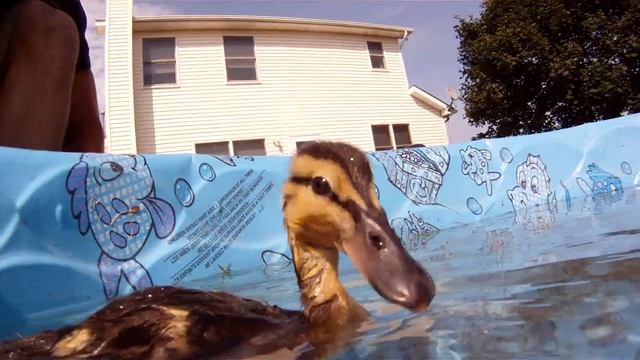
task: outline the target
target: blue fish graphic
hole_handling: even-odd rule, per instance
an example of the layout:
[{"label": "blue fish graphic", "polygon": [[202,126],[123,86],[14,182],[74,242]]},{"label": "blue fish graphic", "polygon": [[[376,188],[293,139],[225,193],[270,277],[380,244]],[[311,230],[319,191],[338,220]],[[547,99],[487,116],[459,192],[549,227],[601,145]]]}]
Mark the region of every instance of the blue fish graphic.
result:
[{"label": "blue fish graphic", "polygon": [[487,193],[490,197],[493,191],[492,186],[492,181],[498,180],[502,175],[498,172],[493,172],[489,171],[489,160],[491,160],[491,153],[487,150],[482,150],[467,146],[466,150],[461,149],[460,153],[462,161],[461,170],[464,176],[466,175],[478,185],[485,184]]},{"label": "blue fish graphic", "polygon": [[175,227],[175,213],[173,207],[166,201],[156,197],[154,181],[145,158],[140,155],[123,155],[83,154],[78,162],[70,171],[66,182],[67,190],[71,195],[71,213],[77,220],[80,233],[84,235],[90,231],[101,250],[98,262],[98,266],[106,297],[111,299],[117,296],[121,278],[124,276],[129,284],[136,290],[151,286],[153,282],[146,268],[135,259],[144,246],[153,228],[157,238],[162,239],[168,237]]}]

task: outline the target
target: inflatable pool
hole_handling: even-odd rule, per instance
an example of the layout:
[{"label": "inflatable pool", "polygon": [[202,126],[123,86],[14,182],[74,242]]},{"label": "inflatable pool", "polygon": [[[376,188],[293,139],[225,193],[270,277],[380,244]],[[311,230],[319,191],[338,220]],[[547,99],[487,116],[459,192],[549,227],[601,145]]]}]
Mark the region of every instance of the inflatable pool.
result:
[{"label": "inflatable pool", "polygon": [[[0,335],[2,340],[78,321],[113,298],[152,285],[175,285],[232,290],[284,306],[298,307],[293,274],[281,213],[280,189],[288,170],[289,157],[214,156],[189,154],[151,155],[80,154],[45,152],[0,148]],[[591,239],[575,239],[576,234],[587,228],[600,232],[631,231],[609,227],[611,216],[621,216],[632,222],[635,217],[636,187],[640,181],[640,115],[633,115],[543,134],[472,142],[461,144],[369,153],[379,197],[404,245],[429,268],[439,284],[452,276],[472,277],[494,271],[507,273],[533,267],[627,252],[639,248],[633,232],[624,234],[628,240],[610,242],[604,247]],[[275,297],[266,286],[286,284],[290,297]],[[357,283],[358,275],[347,265],[343,276]],[[509,256],[500,256],[509,247]]]}]

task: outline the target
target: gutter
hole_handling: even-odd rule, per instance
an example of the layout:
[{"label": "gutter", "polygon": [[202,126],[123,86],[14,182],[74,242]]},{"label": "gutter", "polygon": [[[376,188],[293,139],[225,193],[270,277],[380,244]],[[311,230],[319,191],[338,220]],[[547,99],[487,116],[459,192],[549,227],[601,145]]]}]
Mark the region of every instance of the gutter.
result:
[{"label": "gutter", "polygon": [[400,47],[401,50],[404,44],[407,40],[409,35],[409,32],[406,30],[404,30],[404,34],[401,40]]},{"label": "gutter", "polygon": [[439,111],[440,115],[445,118],[447,118],[453,114],[449,105],[444,102],[436,97],[426,92],[418,87],[414,85],[409,88],[409,94],[413,97],[434,108]]},{"label": "gutter", "polygon": [[133,32],[163,31],[228,30],[259,31],[286,31],[332,33],[382,37],[400,39],[404,34],[413,32],[413,29],[404,27],[366,23],[321,19],[280,17],[233,15],[173,15],[169,16],[139,16],[133,18]]},{"label": "gutter", "polygon": [[[229,15],[174,15],[170,16],[142,16],[133,18],[132,31],[136,32],[187,31],[212,30],[220,31],[231,30],[256,31],[285,31],[331,33],[400,39],[404,42],[413,31],[413,29],[404,27],[344,21],[320,19],[275,17],[246,16]],[[98,19],[95,23],[97,34],[105,34],[106,20]]]}]

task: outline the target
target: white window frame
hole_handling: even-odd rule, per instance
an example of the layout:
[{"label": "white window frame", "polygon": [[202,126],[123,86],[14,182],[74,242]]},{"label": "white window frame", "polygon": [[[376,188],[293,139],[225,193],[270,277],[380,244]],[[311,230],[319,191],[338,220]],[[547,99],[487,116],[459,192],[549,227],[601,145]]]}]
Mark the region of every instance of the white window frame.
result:
[{"label": "white window frame", "polygon": [[291,137],[289,143],[289,154],[294,155],[297,151],[297,142],[316,141],[320,140],[322,137],[319,133],[318,135],[300,136],[295,137]]},{"label": "white window frame", "polygon": [[[367,51],[370,67],[372,71],[376,71],[387,72],[388,70],[388,65],[386,61],[386,52],[384,47],[384,43],[381,41],[368,40],[366,43],[367,47]],[[369,48],[369,43],[379,43],[382,51],[382,55],[372,55],[372,54]],[[371,60],[372,56],[382,56],[383,66],[382,68],[378,68],[374,67],[372,62]]]},{"label": "white window frame", "polygon": [[[234,142],[251,141],[262,141],[262,143],[264,150],[265,155],[269,154],[268,153],[268,150],[266,144],[266,138],[254,138],[250,139],[237,139],[229,141],[230,143],[230,148],[232,151],[231,155],[236,156]],[[257,155],[251,155],[254,156],[259,156]]]},{"label": "white window frame", "polygon": [[262,141],[265,152],[265,155],[268,155],[268,149],[266,145],[266,138],[253,138],[249,139],[241,139],[227,140],[213,141],[194,143],[193,146],[193,153],[196,153],[196,145],[202,144],[217,143],[222,143],[226,142],[229,156],[235,156],[235,149],[233,144],[234,142],[249,141]]},{"label": "white window frame", "polygon": [[[257,84],[261,84],[261,75],[259,69],[259,64],[257,50],[257,43],[255,34],[249,34],[240,33],[234,34],[222,35],[221,40],[222,54],[224,67],[225,79],[227,85]],[[253,57],[256,76],[256,80],[228,80],[227,61],[227,57],[225,53],[224,40],[225,37],[251,37],[253,40]],[[250,59],[248,58],[240,58],[232,57],[232,59]]]},{"label": "white window frame", "polygon": [[[213,141],[194,143],[193,146],[193,153],[198,154],[206,154],[204,153],[197,153],[197,145],[200,145],[214,143],[224,143],[226,142],[227,147],[227,151],[229,155],[233,155],[232,154],[231,142],[227,140],[222,140],[220,141]],[[211,154],[214,155],[218,155],[216,154]]]},{"label": "white window frame", "polygon": [[397,123],[393,124],[390,124],[391,133],[392,137],[392,143],[394,144],[394,148],[397,149],[397,145],[395,137],[395,131],[393,128],[394,124],[396,126],[400,125],[403,126],[407,126],[407,129],[410,143],[408,144],[403,144],[403,146],[410,146],[415,144],[412,134],[411,127],[412,126],[408,123]]},{"label": "white window frame", "polygon": [[[409,136],[411,144],[405,145],[403,146],[409,146],[415,144],[410,123],[402,122],[403,123],[380,124],[370,124],[371,137],[373,145],[374,151],[398,150],[395,138],[395,133],[393,129],[393,125],[406,125],[408,128]],[[376,149],[375,138],[373,131],[373,126],[386,126],[388,133],[390,137],[392,149],[378,150]]]},{"label": "white window frame", "polygon": [[[175,88],[180,87],[179,55],[178,52],[178,38],[175,36],[158,35],[156,36],[146,36],[140,39],[139,47],[141,63],[141,81],[142,89],[165,88]],[[144,69],[145,65],[144,58],[144,41],[148,39],[164,39],[167,38],[174,38],[174,60],[175,78],[175,82],[173,83],[155,84],[145,85],[144,80]]]}]

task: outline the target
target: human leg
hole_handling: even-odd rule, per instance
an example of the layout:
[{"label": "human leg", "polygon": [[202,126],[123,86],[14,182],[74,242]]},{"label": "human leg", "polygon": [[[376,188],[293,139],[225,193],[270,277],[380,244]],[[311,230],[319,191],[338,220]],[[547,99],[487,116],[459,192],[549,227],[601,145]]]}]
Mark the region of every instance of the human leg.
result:
[{"label": "human leg", "polygon": [[64,143],[62,150],[72,152],[89,152],[100,153],[104,152],[104,135],[100,119],[97,101],[95,82],[92,71],[89,69],[78,71],[75,76],[71,99],[71,105],[68,125]]},{"label": "human leg", "polygon": [[8,44],[0,80],[0,145],[34,149],[60,151],[62,147],[69,119],[71,98],[78,51],[78,33],[72,19],[64,13],[38,0],[26,0],[14,16],[18,16]]}]

